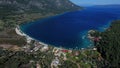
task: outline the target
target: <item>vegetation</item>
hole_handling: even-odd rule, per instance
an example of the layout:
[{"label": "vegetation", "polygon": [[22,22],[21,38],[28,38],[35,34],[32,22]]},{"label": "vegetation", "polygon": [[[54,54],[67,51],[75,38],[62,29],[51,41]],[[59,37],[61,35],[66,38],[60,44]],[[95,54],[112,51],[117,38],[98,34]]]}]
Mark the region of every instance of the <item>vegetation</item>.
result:
[{"label": "vegetation", "polygon": [[120,66],[120,36],[119,38],[120,34],[120,29],[119,31],[120,27],[120,20],[116,21],[114,21],[109,29],[108,29],[104,32],[101,33],[99,32],[96,33],[100,35],[98,36],[100,36],[103,38],[99,41],[101,42],[97,42],[99,43],[95,46],[99,49],[98,50],[101,54],[104,59],[104,63],[100,65],[101,67],[112,68],[119,68]]},{"label": "vegetation", "polygon": [[[67,0],[27,0],[7,0],[9,1],[7,2],[1,1],[0,4],[0,44],[8,44],[21,46],[26,44],[26,42],[25,38],[17,35],[14,30],[15,30],[16,25],[18,25],[32,21],[42,18],[54,15],[68,11],[71,11],[80,9],[81,8],[73,4]],[[95,42],[95,46],[97,47],[98,52],[97,51],[89,50],[85,50],[85,51],[80,53],[80,55],[74,56],[68,53],[67,56],[68,60],[63,62],[59,67],[62,68],[77,68],[78,66],[78,65],[83,68],[93,68],[96,66],[99,68],[119,68],[120,66],[120,29],[120,20],[116,21],[114,21],[109,29],[108,29],[104,32],[97,32],[91,36],[99,37],[100,35],[102,38],[99,42]],[[37,53],[28,53],[21,51],[11,51],[0,48],[0,68],[22,68],[26,67],[27,68],[34,67],[32,68],[36,67],[36,63],[39,63],[42,68],[49,68],[51,62],[53,58],[54,60],[54,56],[52,52],[42,52],[38,51]],[[99,51],[101,54],[98,53]],[[103,60],[102,58],[103,56]]]},{"label": "vegetation", "polygon": [[36,67],[36,63],[39,63],[40,64],[42,68],[49,68],[52,60],[54,58],[52,53],[51,52],[47,53],[42,52],[38,51],[38,52],[34,54],[35,53],[28,53],[21,51],[13,51],[3,50],[1,47],[0,49],[0,68],[27,68]]},{"label": "vegetation", "polygon": [[5,15],[9,15],[13,14],[11,15],[15,14],[16,16],[16,14],[29,13],[40,13],[46,15],[48,13],[56,13],[57,14],[62,12],[74,10],[79,9],[81,8],[77,6],[72,3],[68,0],[49,0],[51,1],[47,0],[7,0],[5,1],[1,1],[0,6],[0,17],[3,17]]},{"label": "vegetation", "polygon": [[[2,0],[4,1],[0,1],[0,44],[6,44],[19,45],[23,45],[25,44],[25,40],[24,37],[22,37],[18,36],[14,31],[17,24],[18,25],[29,22],[34,21],[34,20],[50,16],[54,15],[68,11],[77,10],[81,8],[77,6],[72,3],[68,0],[50,0],[52,1],[46,0]],[[10,33],[12,34],[9,34]]]},{"label": "vegetation", "polygon": [[78,68],[78,66],[74,63],[68,60],[66,61],[63,63],[61,63],[63,64],[58,67],[60,68]]},{"label": "vegetation", "polygon": [[[17,25],[18,25],[33,21],[37,19],[38,19],[54,15],[65,12],[70,11],[77,10],[81,8],[77,6],[72,3],[68,0],[2,0],[4,1],[0,1],[0,46],[1,44],[14,45],[12,46],[16,45],[21,46],[26,45],[26,39],[23,37],[17,35],[15,31],[16,24]],[[41,67],[42,68],[49,68],[52,60],[53,60],[54,56],[52,52],[51,53],[52,49],[50,52],[41,52],[39,51],[35,53],[27,53],[23,51],[12,51],[6,50],[1,48],[0,51],[0,68],[36,68],[36,63],[39,63]],[[68,63],[68,65],[72,64],[72,62],[70,63],[66,61],[65,63]],[[73,66],[75,66],[74,64]]]},{"label": "vegetation", "polygon": [[[80,50],[82,51],[77,50],[77,52],[80,54],[76,55],[75,54],[74,49],[72,54],[68,53],[67,56],[68,60],[76,64],[77,66],[77,68],[78,68],[78,66],[82,68],[91,68],[98,67],[98,63],[103,62],[101,60],[100,53],[95,50],[88,49],[84,50]],[[100,61],[99,59],[100,57]]]}]

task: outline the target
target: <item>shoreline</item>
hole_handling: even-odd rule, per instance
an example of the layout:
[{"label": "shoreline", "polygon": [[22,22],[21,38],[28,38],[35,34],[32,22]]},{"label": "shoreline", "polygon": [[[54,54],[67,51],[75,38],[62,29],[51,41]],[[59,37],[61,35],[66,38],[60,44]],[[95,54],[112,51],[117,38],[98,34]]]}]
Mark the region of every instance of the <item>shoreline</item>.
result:
[{"label": "shoreline", "polygon": [[[68,49],[71,50],[75,50],[88,49],[96,47],[92,44],[85,45],[88,47],[79,47],[69,48],[58,46],[45,43],[41,42],[41,41],[31,37],[29,35],[25,34],[25,32],[21,31],[19,27],[20,32],[22,32],[24,34],[22,36],[28,37],[29,40],[29,38],[35,40],[36,40],[40,42],[40,44],[54,46],[55,47]],[[90,42],[92,38],[92,40],[94,40],[94,37],[90,36],[89,31],[93,30],[92,29],[87,31],[89,32],[85,34],[89,36],[84,36],[83,35],[82,39],[86,39],[84,38],[87,37],[89,40]],[[106,24],[105,26],[99,28],[102,28],[97,31],[99,31],[104,28],[106,28],[102,31],[105,31],[107,28]],[[63,15],[61,14],[57,14],[59,15],[54,15],[56,16]],[[30,24],[32,23],[34,22],[30,22]],[[65,14],[64,12],[63,14]],[[66,11],[66,13],[67,13],[67,12]],[[53,15],[53,17],[54,17],[54,16]],[[49,18],[49,17],[48,16],[48,18]],[[92,42],[93,42],[94,41],[92,41]],[[85,43],[86,43],[86,42],[85,41]],[[79,46],[80,46],[80,45],[79,44]],[[92,46],[91,47],[91,45],[92,45]]]},{"label": "shoreline", "polygon": [[[52,45],[50,45],[35,39],[26,34],[21,30],[19,25],[17,25],[17,27],[15,29],[16,33],[21,36],[24,36],[26,38],[26,42],[29,43],[33,40],[38,41],[38,43],[44,46],[54,46],[52,47],[60,49],[73,50],[81,50],[92,49],[96,47],[91,46],[93,47],[90,47],[91,43],[87,48],[77,48],[79,47],[73,48],[66,48],[59,46],[59,47]],[[88,33],[87,32],[87,34],[88,34]],[[88,37],[88,39],[89,39],[89,38]]]},{"label": "shoreline", "polygon": [[17,28],[16,26],[15,31],[18,35],[23,36],[26,38],[26,42],[29,43],[33,40],[40,42],[38,43],[44,46],[54,46],[52,47],[60,49],[73,50],[78,50],[89,49],[87,48],[66,48],[59,46],[61,47],[59,47],[52,45],[47,44],[33,38],[26,34],[21,30],[19,25],[17,25]]},{"label": "shoreline", "polygon": [[[15,29],[16,33],[21,36],[25,37],[27,44],[31,42],[30,41],[34,40],[37,41],[39,41],[37,42],[45,47],[47,46],[51,47],[55,47],[53,48],[64,50],[62,49],[69,50],[77,50],[75,49],[69,48],[59,47],[52,45],[50,45],[40,41],[33,38],[26,34],[21,30],[19,25],[17,25],[17,27]],[[82,49],[78,49],[80,50],[84,50],[86,48],[80,48]],[[27,41],[28,41],[28,42],[27,43]]]},{"label": "shoreline", "polygon": [[[35,39],[26,34],[21,30],[19,26],[18,25],[15,29],[16,33],[21,36],[24,36],[26,38],[27,42],[28,43],[29,43],[33,40],[34,40],[39,41],[37,40]],[[46,46],[47,46],[49,45],[44,43],[40,41],[39,42],[39,44]]]}]

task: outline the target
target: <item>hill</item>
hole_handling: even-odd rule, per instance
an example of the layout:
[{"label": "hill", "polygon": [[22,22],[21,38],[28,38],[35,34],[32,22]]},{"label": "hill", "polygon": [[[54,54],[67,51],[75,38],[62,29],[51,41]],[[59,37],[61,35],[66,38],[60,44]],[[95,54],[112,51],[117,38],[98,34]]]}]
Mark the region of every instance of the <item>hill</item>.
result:
[{"label": "hill", "polygon": [[59,13],[63,12],[68,11],[79,9],[81,8],[77,6],[68,0],[1,0],[0,3],[0,15],[6,14],[5,15],[11,14],[15,13],[13,14],[18,14],[28,12],[26,13],[30,12],[28,13],[34,13],[32,12],[36,13],[37,12],[45,14],[50,12],[53,13]]},{"label": "hill", "polygon": [[[118,21],[114,21],[109,29],[108,28],[105,32],[99,33],[95,33],[98,35],[102,37],[102,38],[98,44],[95,46],[98,48],[98,52],[100,52],[105,61],[104,60],[104,64],[99,65],[104,67],[111,68],[119,68],[120,66],[120,40],[119,42],[120,38],[119,35],[120,37],[120,29],[119,31],[120,27],[120,20],[116,20]],[[101,66],[100,68],[102,68]]]},{"label": "hill", "polygon": [[[0,44],[6,44],[6,43],[8,44],[21,45],[25,44],[24,38],[22,38],[16,34],[14,28],[15,30],[16,25],[22,24],[27,22],[42,18],[46,17],[51,16],[62,13],[69,11],[72,11],[81,9],[82,8],[72,3],[71,1],[67,0],[0,0]],[[18,41],[19,40],[21,41]]]}]

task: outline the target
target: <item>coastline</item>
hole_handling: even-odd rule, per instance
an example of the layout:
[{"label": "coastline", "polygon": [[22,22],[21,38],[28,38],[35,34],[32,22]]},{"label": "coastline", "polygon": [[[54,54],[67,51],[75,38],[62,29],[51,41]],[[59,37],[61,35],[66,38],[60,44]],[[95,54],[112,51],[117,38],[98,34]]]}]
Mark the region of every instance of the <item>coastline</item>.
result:
[{"label": "coastline", "polygon": [[[64,49],[67,50],[76,50],[71,48],[68,49],[68,48],[53,46],[55,45],[50,45],[40,41],[33,38],[28,35],[21,30],[19,25],[17,25],[16,29],[15,27],[15,32],[19,35],[25,37],[27,44],[29,44],[32,40],[36,41],[41,45],[45,47],[49,47],[47,46],[51,47],[55,47],[53,48],[62,50]],[[84,48],[82,48],[79,50],[84,50]]]},{"label": "coastline", "polygon": [[[90,47],[91,44],[88,44],[90,45],[86,48],[77,48],[79,47],[73,48],[66,48],[59,46],[61,47],[54,46],[55,45],[50,45],[40,41],[41,40],[37,40],[31,37],[25,33],[20,29],[20,26],[17,26],[15,29],[16,33],[21,36],[24,36],[26,39],[27,43],[29,43],[33,40],[40,42],[38,43],[44,46],[52,46],[55,48],[60,49],[73,50],[78,50],[91,49],[96,48],[94,46]],[[90,38],[88,38],[88,36],[86,36],[92,43],[93,41],[92,42]],[[88,32],[87,34],[89,34]],[[90,31],[91,31],[91,30],[90,29]]]},{"label": "coastline", "polygon": [[[26,38],[27,42],[28,43],[29,43],[33,40],[34,40],[39,41],[37,40],[35,39],[26,34],[21,30],[19,26],[18,25],[15,29],[16,33],[21,36],[24,36]],[[40,41],[39,42],[39,44],[46,46],[47,46],[49,45],[44,43]]]},{"label": "coastline", "polygon": [[[40,44],[42,44],[42,45],[49,45],[49,44],[47,44],[40,41],[40,40],[35,39],[31,37],[21,30],[20,28],[17,29],[19,35],[24,36],[26,37],[26,39],[28,39],[28,40],[36,40],[40,42]],[[72,49],[72,50],[74,49],[74,50],[79,50],[84,48],[78,48],[77,46],[76,48],[65,48],[65,49],[70,49],[71,50]],[[88,34],[88,36],[90,39],[94,40],[94,37],[90,36],[89,33],[85,33]],[[70,12],[65,12],[65,13],[59,14],[52,17],[59,16],[59,15],[62,15]],[[89,46],[91,46],[91,44],[89,44],[89,46],[86,48],[85,49],[89,49],[90,47]],[[64,48],[64,47],[59,46],[59,48]],[[57,47],[58,46],[50,45],[51,46]],[[32,21],[28,23],[34,23]],[[84,39],[85,38],[85,36],[81,38]],[[104,30],[106,30],[104,29]],[[49,18],[49,17],[48,17]],[[44,18],[43,18],[44,19]],[[37,21],[37,20],[36,21]],[[103,26],[104,27],[104,26]],[[106,28],[107,29],[107,28]],[[90,30],[89,30],[90,31]],[[87,36],[86,36],[87,37]],[[90,40],[91,41],[91,40]]]}]

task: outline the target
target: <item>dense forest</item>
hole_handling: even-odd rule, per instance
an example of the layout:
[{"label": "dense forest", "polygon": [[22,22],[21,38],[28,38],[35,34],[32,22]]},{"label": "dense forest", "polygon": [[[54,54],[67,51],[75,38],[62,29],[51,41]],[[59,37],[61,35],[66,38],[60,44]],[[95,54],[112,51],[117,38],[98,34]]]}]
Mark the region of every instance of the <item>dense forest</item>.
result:
[{"label": "dense forest", "polygon": [[97,43],[96,46],[98,49],[98,50],[101,54],[105,61],[104,60],[104,64],[101,64],[101,67],[110,68],[120,68],[120,20],[116,21],[113,21],[112,24],[109,29],[108,29],[104,32],[97,32],[97,37],[98,35],[102,37],[102,40],[101,38],[100,42]]}]

